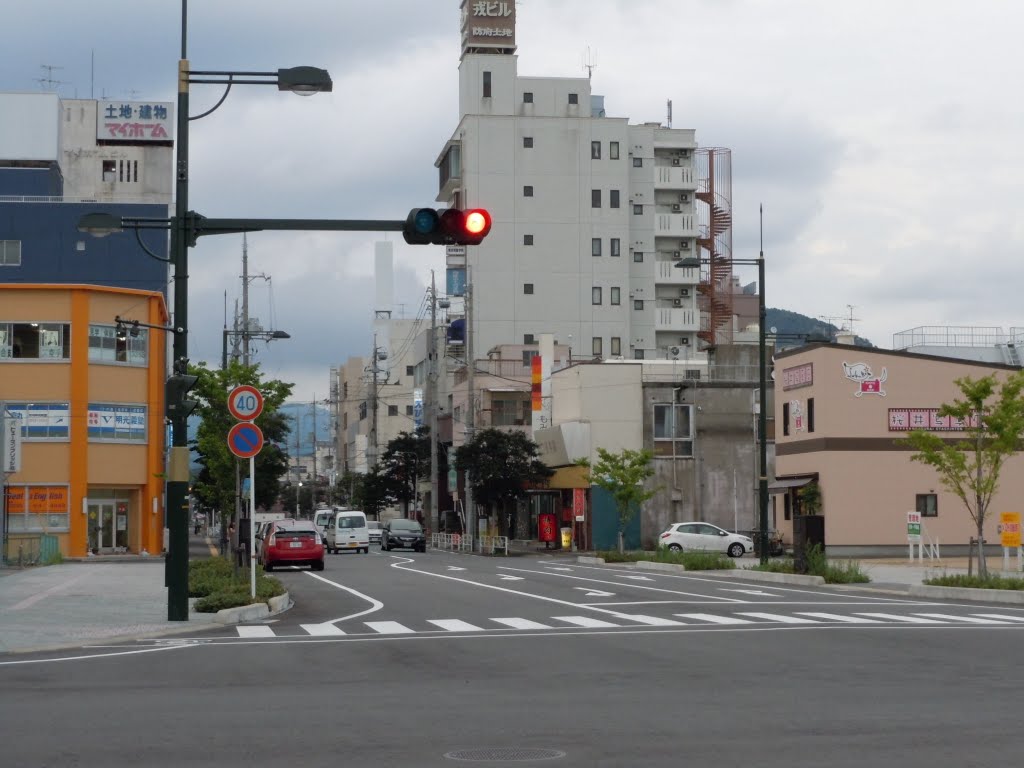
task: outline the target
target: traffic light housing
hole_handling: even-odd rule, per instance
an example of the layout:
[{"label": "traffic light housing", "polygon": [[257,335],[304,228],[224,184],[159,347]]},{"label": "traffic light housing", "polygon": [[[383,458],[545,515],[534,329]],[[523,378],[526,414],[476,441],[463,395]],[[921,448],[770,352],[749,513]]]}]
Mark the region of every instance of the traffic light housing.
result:
[{"label": "traffic light housing", "polygon": [[198,407],[198,401],[187,399],[187,393],[197,384],[198,376],[183,374],[176,374],[169,377],[166,382],[165,391],[166,400],[165,404],[167,418],[173,419],[177,417],[187,418]]},{"label": "traffic light housing", "polygon": [[472,209],[465,211],[455,208],[441,209],[420,208],[410,211],[403,229],[403,235],[406,242],[415,245],[430,244],[435,245],[478,245],[490,232],[492,220],[490,215],[485,209]]}]

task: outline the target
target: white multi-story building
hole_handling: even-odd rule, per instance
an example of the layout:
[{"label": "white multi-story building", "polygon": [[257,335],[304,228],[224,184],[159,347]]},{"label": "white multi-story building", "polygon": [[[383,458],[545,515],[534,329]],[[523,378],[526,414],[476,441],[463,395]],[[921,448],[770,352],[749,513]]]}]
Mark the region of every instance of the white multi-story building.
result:
[{"label": "white multi-story building", "polygon": [[492,213],[493,228],[481,246],[448,248],[449,286],[467,278],[472,283],[474,348],[482,354],[501,344],[534,344],[541,333],[553,333],[559,344],[570,345],[573,357],[615,357],[649,359],[696,356],[702,317],[697,303],[700,267],[675,267],[682,256],[700,254],[702,232],[698,224],[698,200],[708,196],[695,171],[696,140],[694,130],[665,128],[655,122],[631,126],[627,118],[606,117],[603,97],[593,95],[588,78],[542,78],[518,76],[514,39],[515,4],[464,2],[460,78],[460,122],[436,161],[440,173],[438,201],[457,207],[484,207]]}]

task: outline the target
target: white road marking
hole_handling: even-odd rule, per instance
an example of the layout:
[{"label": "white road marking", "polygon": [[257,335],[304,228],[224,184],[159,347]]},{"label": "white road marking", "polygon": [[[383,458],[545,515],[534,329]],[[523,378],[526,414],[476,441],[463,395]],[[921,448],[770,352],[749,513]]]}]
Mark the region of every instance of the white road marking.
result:
[{"label": "white road marking", "polygon": [[574,587],[574,589],[584,591],[586,596],[598,596],[603,597],[614,596],[616,593],[611,592],[592,589],[585,587]]},{"label": "white road marking", "polygon": [[365,622],[366,626],[380,634],[413,634],[415,631],[395,621],[382,621],[380,622]]},{"label": "white road marking", "polygon": [[550,625],[546,625],[535,621],[518,618],[492,618],[491,621],[508,626],[514,629],[551,629]]},{"label": "white road marking", "polygon": [[564,567],[549,567],[549,570],[553,571],[570,572],[572,571],[572,568]]},{"label": "white road marking", "polygon": [[[729,603],[749,603],[745,599],[688,592],[658,587],[642,585],[633,585],[638,589],[684,596],[701,598],[706,602]],[[630,586],[617,581],[610,581],[584,576],[555,574],[548,571],[540,571],[502,566],[498,566],[498,570],[508,570],[518,572],[523,572],[541,575],[549,575],[558,578],[605,584],[619,588]],[[628,576],[628,578],[635,578],[650,580],[646,577],[641,577]],[[533,596],[539,599],[551,599],[538,596]],[[615,571],[610,575],[619,575]]]},{"label": "white road marking", "polygon": [[673,615],[683,618],[690,618],[716,624],[753,624],[750,620],[736,618],[732,616],[724,616],[701,613],[686,613]]},{"label": "white road marking", "polygon": [[[42,659],[32,659],[8,661],[0,661],[0,667],[9,666],[35,664],[41,664],[115,657],[160,652],[185,648],[191,648],[202,647],[198,644],[179,644],[172,645],[163,645],[153,648],[149,648],[107,653],[81,655]],[[116,648],[121,646],[110,646]]]},{"label": "white road marking", "polygon": [[307,571],[303,571],[309,576],[354,595],[370,603],[372,608],[325,622],[326,623],[333,624],[366,615],[380,610],[384,607],[383,603],[356,590],[333,581],[317,574]]},{"label": "white road marking", "polygon": [[447,570],[450,571],[465,571],[466,569],[467,568],[456,566],[447,566]]},{"label": "white road marking", "polygon": [[523,580],[523,577],[513,576],[512,575],[500,574],[499,576],[500,580],[509,581],[516,581]]},{"label": "white road marking", "polygon": [[258,625],[260,626],[240,626],[236,627],[239,637],[245,638],[272,637],[276,636],[274,630],[268,626]]},{"label": "white road marking", "polygon": [[561,621],[582,627],[593,628],[599,628],[618,627],[619,625],[585,616],[559,616],[555,617],[550,617],[554,620]]},{"label": "white road marking", "polygon": [[915,615],[947,621],[956,622],[962,622],[972,624],[999,625],[1007,625],[1009,622],[987,618],[975,618],[967,616],[951,615],[936,613],[922,613]]},{"label": "white road marking", "polygon": [[652,581],[651,577],[636,575],[622,575],[619,577],[638,581]]},{"label": "white road marking", "polygon": [[444,630],[454,632],[475,632],[484,631],[482,628],[461,620],[428,620],[428,622],[435,625]]},{"label": "white road marking", "polygon": [[980,617],[1016,622],[1024,622],[1024,616],[993,614],[981,613],[971,614]]},{"label": "white road marking", "polygon": [[871,624],[876,624],[883,623],[879,620],[861,617],[828,613],[820,612],[799,612],[799,615],[812,617],[829,621],[834,621],[846,623]]},{"label": "white road marking", "polygon": [[300,624],[302,629],[312,636],[338,636],[345,635],[345,632],[331,623],[324,623],[320,624]]},{"label": "white road marking", "polygon": [[780,596],[775,593],[764,592],[759,590],[747,589],[730,589],[722,588],[722,591],[734,592],[758,596],[776,597]]},{"label": "white road marking", "polygon": [[741,612],[739,615],[763,619],[768,621],[789,624],[810,624],[819,623],[811,619],[802,618],[794,616],[790,616],[767,613],[751,612]]},{"label": "white road marking", "polygon": [[643,615],[628,615],[624,617],[638,623],[653,626],[678,626],[683,625],[685,623],[666,618]]},{"label": "white road marking", "polygon": [[877,613],[858,613],[858,615],[874,618],[878,618],[886,620],[916,624],[941,624],[942,622],[937,620],[908,615]]}]

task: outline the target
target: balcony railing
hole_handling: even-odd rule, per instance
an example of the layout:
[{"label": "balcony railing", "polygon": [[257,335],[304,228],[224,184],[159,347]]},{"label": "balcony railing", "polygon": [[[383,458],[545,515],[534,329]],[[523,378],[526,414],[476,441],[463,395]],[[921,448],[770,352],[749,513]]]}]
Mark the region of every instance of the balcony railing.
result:
[{"label": "balcony railing", "polygon": [[698,185],[692,167],[658,166],[655,178],[655,189],[674,189],[686,191],[696,191]]}]

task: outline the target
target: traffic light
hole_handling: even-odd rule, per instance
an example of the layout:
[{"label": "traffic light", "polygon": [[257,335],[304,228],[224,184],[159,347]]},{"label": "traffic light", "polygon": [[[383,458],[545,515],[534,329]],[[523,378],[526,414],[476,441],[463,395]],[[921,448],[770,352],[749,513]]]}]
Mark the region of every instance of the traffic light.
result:
[{"label": "traffic light", "polygon": [[193,375],[175,374],[167,379],[165,389],[166,405],[166,414],[168,418],[173,419],[177,417],[187,418],[198,406],[198,401],[186,399],[187,394],[197,383],[198,377]]},{"label": "traffic light", "polygon": [[408,216],[403,231],[404,240],[410,244],[422,244],[445,245],[457,244],[464,245],[478,245],[490,231],[492,219],[489,213],[483,209],[473,209],[465,211],[455,208],[437,210],[425,208],[411,210]]}]

